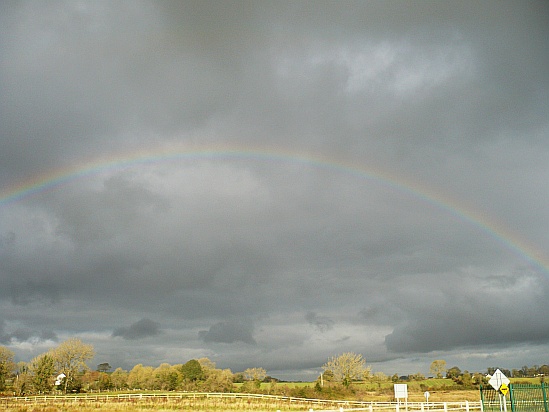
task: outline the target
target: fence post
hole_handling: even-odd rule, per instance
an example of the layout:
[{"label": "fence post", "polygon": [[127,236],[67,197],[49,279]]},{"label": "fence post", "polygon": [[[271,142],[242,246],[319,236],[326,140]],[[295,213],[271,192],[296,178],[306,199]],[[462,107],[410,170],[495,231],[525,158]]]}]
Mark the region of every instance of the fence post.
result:
[{"label": "fence post", "polygon": [[396,412],[399,412],[399,403],[397,399],[396,406]]},{"label": "fence post", "polygon": [[466,412],[469,412],[469,403],[466,399],[465,404],[465,408]]},{"label": "fence post", "polygon": [[541,387],[542,391],[544,404],[545,410],[545,412],[549,412],[549,408],[547,394],[547,390],[546,392],[547,386],[544,384],[546,383],[542,381],[541,383]]},{"label": "fence post", "polygon": [[444,402],[444,412],[448,412],[447,402]]},{"label": "fence post", "polygon": [[[515,403],[513,393],[513,384],[509,384],[509,398],[511,406],[511,408],[512,412],[515,412]],[[505,402],[505,398],[504,396],[504,400]]]}]

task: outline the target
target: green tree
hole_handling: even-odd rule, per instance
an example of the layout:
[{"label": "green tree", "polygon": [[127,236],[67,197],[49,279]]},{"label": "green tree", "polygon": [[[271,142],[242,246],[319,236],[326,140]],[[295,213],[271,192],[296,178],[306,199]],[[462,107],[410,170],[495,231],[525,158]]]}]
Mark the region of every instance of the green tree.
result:
[{"label": "green tree", "polygon": [[200,383],[200,388],[202,391],[213,392],[229,392],[233,390],[234,375],[230,369],[221,370],[216,368],[216,363],[205,357],[203,358],[197,359],[201,366],[203,374],[203,377]]},{"label": "green tree", "polygon": [[98,381],[98,385],[100,390],[111,390],[115,387],[114,386],[112,382],[111,377],[108,373],[104,372],[100,372],[100,375]]},{"label": "green tree", "polygon": [[32,381],[31,376],[29,370],[29,364],[25,362],[21,361],[16,363],[15,372],[16,376],[13,382],[13,389],[16,396],[21,396],[28,393],[32,393]]},{"label": "green tree", "polygon": [[477,386],[483,384],[481,385],[487,384],[488,378],[483,373],[477,372],[473,374],[472,378],[472,382]]},{"label": "green tree", "polygon": [[430,373],[431,373],[438,378],[442,378],[446,371],[446,361],[444,360],[435,360],[431,363],[430,368]]},{"label": "green tree", "polygon": [[334,375],[332,371],[328,369],[326,370],[324,370],[321,376],[322,376],[322,381],[325,382],[333,382],[334,380]]},{"label": "green tree", "polygon": [[242,383],[245,381],[245,377],[243,372],[238,372],[233,375],[233,382],[236,383]]},{"label": "green tree", "polygon": [[78,374],[88,369],[86,362],[94,357],[95,353],[92,345],[84,344],[79,338],[70,338],[51,351],[54,360],[56,372],[65,374],[64,385],[64,392],[66,393],[69,386],[72,388],[77,390],[79,386],[78,379]]},{"label": "green tree", "polygon": [[180,374],[177,369],[177,368],[167,363],[163,363],[154,371],[156,382],[156,389],[167,390],[175,390],[179,383],[180,378]]},{"label": "green tree", "polygon": [[203,380],[204,374],[202,367],[198,360],[192,359],[187,362],[181,366],[180,371],[182,375],[183,379],[189,382],[195,382],[199,380]]},{"label": "green tree", "polygon": [[205,380],[200,387],[205,391],[212,392],[230,392],[233,388],[233,374],[230,369],[211,369],[207,371],[207,375]]},{"label": "green tree", "polygon": [[137,364],[131,370],[128,375],[127,383],[130,389],[152,389],[154,382],[154,369],[150,366],[144,366],[141,364]]},{"label": "green tree", "polygon": [[446,375],[446,377],[450,378],[455,380],[456,379],[461,375],[461,371],[459,367],[455,366],[447,370]]},{"label": "green tree", "polygon": [[13,372],[15,368],[15,365],[13,361],[14,357],[14,353],[6,347],[0,345],[0,391],[5,389],[5,384],[6,380]]},{"label": "green tree", "polygon": [[412,381],[420,381],[425,380],[425,376],[422,373],[418,372],[415,374],[410,374],[408,377],[409,380]]},{"label": "green tree", "polygon": [[472,376],[468,371],[464,371],[464,372],[458,379],[458,384],[468,387],[472,386]]},{"label": "green tree", "polygon": [[97,371],[100,372],[108,372],[111,368],[110,364],[107,362],[97,365]]},{"label": "green tree", "polygon": [[114,388],[114,389],[119,390],[126,389],[128,386],[128,372],[122,369],[123,368],[118,368],[110,374],[110,376],[111,382]]},{"label": "green tree", "polygon": [[31,360],[30,365],[30,370],[32,378],[32,383],[35,390],[39,393],[49,393],[53,386],[53,376],[55,373],[55,363],[52,354],[48,353],[44,353]]},{"label": "green tree", "polygon": [[340,355],[330,358],[327,363],[321,367],[326,371],[330,370],[333,374],[336,381],[341,383],[348,388],[352,381],[361,380],[370,375],[370,367],[366,367],[366,362],[362,355],[349,352],[347,352]]}]

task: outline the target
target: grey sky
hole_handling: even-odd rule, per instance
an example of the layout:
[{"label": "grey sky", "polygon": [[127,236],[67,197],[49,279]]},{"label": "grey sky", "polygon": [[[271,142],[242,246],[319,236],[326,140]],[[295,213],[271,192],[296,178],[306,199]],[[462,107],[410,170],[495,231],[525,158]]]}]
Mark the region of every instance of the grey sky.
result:
[{"label": "grey sky", "polygon": [[[73,335],[95,346],[93,365],[105,362],[128,369],[136,364],[182,363],[203,356],[234,372],[262,366],[274,377],[314,379],[329,356],[348,351],[362,353],[375,372],[427,374],[431,360],[444,358],[450,366],[482,371],[491,366],[512,368],[549,362],[549,46],[549,7],[547,2],[445,2],[383,1],[364,2],[58,1],[1,2],[0,11],[0,342],[15,351],[19,360],[27,360]],[[23,188],[62,174],[72,178],[8,201]]]}]

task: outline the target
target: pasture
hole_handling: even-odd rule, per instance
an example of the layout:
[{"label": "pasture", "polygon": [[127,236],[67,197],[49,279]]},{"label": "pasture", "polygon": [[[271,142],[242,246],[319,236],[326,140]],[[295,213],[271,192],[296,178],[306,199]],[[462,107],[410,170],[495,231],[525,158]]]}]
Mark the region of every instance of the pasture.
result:
[{"label": "pasture", "polygon": [[[233,393],[170,393],[98,394],[75,395],[61,396],[43,396],[10,398],[6,397],[0,400],[0,411],[13,412],[63,412],[67,411],[100,412],[166,411],[177,410],[213,412],[250,411],[262,412],[286,411],[290,412],[307,411],[341,411],[360,410],[372,412],[398,412],[405,409],[403,404],[398,405],[394,402],[343,400],[311,399],[269,395]],[[406,405],[406,412],[444,411],[469,412],[476,412],[480,410],[480,402],[476,401],[471,402],[462,400],[457,402],[417,402],[409,401]]]},{"label": "pasture", "polygon": [[[408,403],[406,409],[396,407],[392,382],[370,382],[352,384],[352,390],[339,400],[288,396],[267,394],[275,388],[278,393],[286,389],[291,392],[300,391],[310,393],[314,388],[314,382],[281,382],[274,384],[263,383],[259,389],[263,394],[229,393],[143,392],[119,393],[102,393],[61,396],[42,396],[11,398],[0,398],[0,412],[66,412],[71,411],[92,412],[118,412],[165,411],[231,412],[240,411],[269,412],[279,411],[284,412],[319,411],[360,410],[374,412],[399,412],[405,410],[409,412],[443,411],[472,412],[480,411],[480,394],[478,389],[463,389],[450,379],[428,379],[424,380],[408,382]],[[539,383],[539,379],[513,379],[513,383]],[[426,390],[430,391],[429,403],[425,402],[424,394]]]}]

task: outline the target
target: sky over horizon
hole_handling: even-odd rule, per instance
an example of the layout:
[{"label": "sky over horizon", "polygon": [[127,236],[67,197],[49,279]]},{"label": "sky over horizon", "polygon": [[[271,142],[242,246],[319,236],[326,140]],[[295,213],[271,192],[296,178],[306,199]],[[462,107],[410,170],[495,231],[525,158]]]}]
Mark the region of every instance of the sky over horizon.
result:
[{"label": "sky over horizon", "polygon": [[549,363],[549,3],[542,1],[384,1],[243,1],[225,2],[203,1],[17,1],[0,3],[0,343],[14,351],[18,360],[26,361],[72,336],[93,345],[97,353],[90,366],[108,361],[112,368],[181,363],[204,356],[234,372],[259,366],[278,379],[314,380],[329,357],[348,351],[362,354],[375,373],[428,373],[431,361],[441,359],[464,370],[485,371],[489,367],[515,368]]}]

